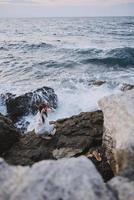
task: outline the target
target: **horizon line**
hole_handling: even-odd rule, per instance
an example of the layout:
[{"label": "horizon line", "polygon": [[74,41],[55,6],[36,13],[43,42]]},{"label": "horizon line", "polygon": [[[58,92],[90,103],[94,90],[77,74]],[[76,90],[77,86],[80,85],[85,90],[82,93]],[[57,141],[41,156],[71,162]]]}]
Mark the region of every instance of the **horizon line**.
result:
[{"label": "horizon line", "polygon": [[96,16],[98,15],[94,16],[93,15],[91,16],[33,16],[29,17],[29,16],[15,17],[0,17],[0,19],[16,19],[31,18],[96,18],[99,17],[97,18],[102,17],[107,17],[105,18],[110,17],[134,17],[134,15],[104,15]]}]

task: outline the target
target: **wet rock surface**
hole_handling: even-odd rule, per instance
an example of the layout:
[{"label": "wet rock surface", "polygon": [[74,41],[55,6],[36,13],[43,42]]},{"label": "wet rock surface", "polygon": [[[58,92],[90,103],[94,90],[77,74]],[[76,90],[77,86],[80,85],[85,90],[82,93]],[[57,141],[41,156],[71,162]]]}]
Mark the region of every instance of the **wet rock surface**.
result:
[{"label": "wet rock surface", "polygon": [[126,91],[134,89],[134,85],[129,84],[125,83],[121,86],[120,90],[121,88],[121,91],[126,92]]},{"label": "wet rock surface", "polygon": [[30,114],[35,114],[37,111],[37,106],[45,101],[49,103],[53,108],[56,108],[57,106],[58,101],[57,96],[52,88],[47,87],[43,87],[31,92],[26,93],[23,95],[19,96],[13,95],[9,93],[4,95],[1,95],[5,101],[8,116],[14,123],[18,121],[21,117],[26,116]]},{"label": "wet rock surface", "polygon": [[90,86],[99,86],[97,87],[104,85],[102,84],[108,83],[104,80],[100,80],[96,79],[97,80],[90,80],[88,84]]}]

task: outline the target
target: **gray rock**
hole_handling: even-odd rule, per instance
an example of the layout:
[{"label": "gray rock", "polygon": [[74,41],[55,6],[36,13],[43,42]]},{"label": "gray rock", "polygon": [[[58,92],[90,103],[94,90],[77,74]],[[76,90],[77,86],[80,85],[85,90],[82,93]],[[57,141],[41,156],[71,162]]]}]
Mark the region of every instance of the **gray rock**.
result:
[{"label": "gray rock", "polygon": [[99,103],[100,107],[102,110],[104,114],[104,127],[105,131],[104,134],[103,143],[106,148],[107,156],[110,163],[115,173],[117,173],[129,167],[129,168],[134,167],[134,90],[132,90],[124,93],[103,98]]},{"label": "gray rock", "polygon": [[8,200],[12,199],[12,196],[19,186],[21,186],[21,183],[26,172],[27,171],[29,170],[29,167],[23,167],[19,166],[15,167],[13,166],[9,166],[1,157],[0,159],[0,200]]},{"label": "gray rock", "polygon": [[110,181],[109,181],[108,185],[112,192],[116,196],[118,200],[134,200],[134,179],[133,181],[131,180],[130,182],[130,179],[128,177],[118,176],[116,177],[115,177]]},{"label": "gray rock", "polygon": [[2,187],[0,187],[0,199],[5,200],[25,200],[23,199],[30,200],[90,200],[88,199],[96,200],[100,199],[105,200],[113,200],[115,199],[112,195],[111,191],[108,190],[105,184],[95,168],[91,162],[85,157],[78,157],[80,158],[63,159],[56,161],[43,161],[36,164],[31,167],[32,168],[26,167],[15,167],[9,166],[2,160],[0,160],[0,182]]}]

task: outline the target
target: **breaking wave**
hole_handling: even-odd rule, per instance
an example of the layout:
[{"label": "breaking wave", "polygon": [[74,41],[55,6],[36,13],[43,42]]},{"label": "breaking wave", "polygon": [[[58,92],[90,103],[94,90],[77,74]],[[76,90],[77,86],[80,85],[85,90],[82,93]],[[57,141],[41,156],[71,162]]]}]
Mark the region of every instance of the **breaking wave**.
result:
[{"label": "breaking wave", "polygon": [[125,47],[123,48],[117,48],[109,50],[102,50],[96,49],[82,50],[78,51],[78,54],[80,54],[82,59],[82,55],[84,58],[79,61],[83,64],[93,63],[94,64],[101,64],[112,65],[116,65],[124,67],[126,66],[133,65],[134,63],[134,48],[129,47]]}]

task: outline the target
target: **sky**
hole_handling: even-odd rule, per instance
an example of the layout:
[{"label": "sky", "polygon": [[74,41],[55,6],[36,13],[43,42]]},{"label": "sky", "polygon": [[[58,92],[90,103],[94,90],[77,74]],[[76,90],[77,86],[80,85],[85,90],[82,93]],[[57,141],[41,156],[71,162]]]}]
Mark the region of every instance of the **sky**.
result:
[{"label": "sky", "polygon": [[0,18],[5,17],[13,18],[16,17],[79,17],[84,16],[82,17],[91,16],[134,16],[134,0],[0,0]]}]

